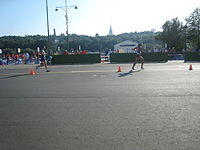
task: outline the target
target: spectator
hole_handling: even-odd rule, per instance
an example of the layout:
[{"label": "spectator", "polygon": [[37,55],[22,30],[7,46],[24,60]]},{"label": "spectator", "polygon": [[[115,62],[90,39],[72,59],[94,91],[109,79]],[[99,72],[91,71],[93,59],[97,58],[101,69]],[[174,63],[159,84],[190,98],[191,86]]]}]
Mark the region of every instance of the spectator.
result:
[{"label": "spectator", "polygon": [[51,55],[47,57],[47,63],[48,65],[52,65],[52,63],[51,62],[53,57]]},{"label": "spectator", "polygon": [[77,55],[81,54],[80,53],[77,49],[76,54]]},{"label": "spectator", "polygon": [[64,55],[68,55],[69,54],[67,50],[64,52]]},{"label": "spectator", "polygon": [[8,54],[6,54],[7,66],[9,64],[10,60],[10,55]]},{"label": "spectator", "polygon": [[29,55],[27,51],[24,55],[25,59],[25,64],[27,64],[30,56]]},{"label": "spectator", "polygon": [[85,50],[83,50],[81,54],[87,54],[87,51]]}]

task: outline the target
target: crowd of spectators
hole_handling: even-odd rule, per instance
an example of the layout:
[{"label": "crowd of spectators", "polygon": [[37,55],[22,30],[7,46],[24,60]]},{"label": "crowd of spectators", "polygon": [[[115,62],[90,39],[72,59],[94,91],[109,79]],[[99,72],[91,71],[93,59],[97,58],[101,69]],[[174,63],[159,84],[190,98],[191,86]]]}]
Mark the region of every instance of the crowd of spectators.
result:
[{"label": "crowd of spectators", "polygon": [[[40,64],[41,62],[41,52],[33,53],[26,52],[24,53],[15,53],[17,54],[10,53],[4,54],[0,54],[0,65],[18,64]],[[85,50],[81,51],[77,50],[78,51],[74,51],[68,52],[67,50],[62,53],[62,54],[67,55],[76,55],[87,54],[87,51]],[[47,54],[46,59],[48,64],[51,64],[52,56],[48,55]]]},{"label": "crowd of spectators", "polygon": [[[24,53],[20,54],[4,54],[0,55],[0,65],[18,64],[39,64],[40,62],[40,56],[41,56],[40,52],[31,55],[27,52]],[[47,59],[50,64],[52,57],[52,56],[47,56]]]},{"label": "crowd of spectators", "polygon": [[76,52],[72,51],[73,52],[68,52],[67,49],[64,53],[64,55],[74,55],[87,54],[87,51],[86,50],[80,51],[77,50]]}]

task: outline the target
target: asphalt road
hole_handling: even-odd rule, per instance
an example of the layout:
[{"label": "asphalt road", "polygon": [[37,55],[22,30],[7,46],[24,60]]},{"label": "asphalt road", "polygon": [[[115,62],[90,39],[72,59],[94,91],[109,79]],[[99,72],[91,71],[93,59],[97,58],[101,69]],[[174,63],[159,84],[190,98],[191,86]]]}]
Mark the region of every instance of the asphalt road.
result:
[{"label": "asphalt road", "polygon": [[[23,65],[0,67],[0,149],[3,150],[199,150],[200,144],[200,63],[192,63],[193,71],[188,71],[190,63],[176,62],[169,62],[167,63],[149,63],[144,65],[145,69],[140,71],[138,63],[135,71],[130,72],[131,64],[102,64],[80,65],[69,65],[49,66],[50,72],[45,72],[43,68],[40,68],[35,75],[29,75],[30,69],[36,67],[33,65]],[[119,65],[121,68],[122,72],[117,72]]]}]

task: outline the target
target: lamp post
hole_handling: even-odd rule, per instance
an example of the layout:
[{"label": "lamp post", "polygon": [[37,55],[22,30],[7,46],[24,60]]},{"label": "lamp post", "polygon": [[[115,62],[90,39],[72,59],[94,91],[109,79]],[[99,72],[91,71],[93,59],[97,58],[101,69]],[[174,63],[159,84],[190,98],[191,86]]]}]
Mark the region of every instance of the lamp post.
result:
[{"label": "lamp post", "polygon": [[67,5],[67,0],[65,0],[65,6],[62,6],[56,7],[55,11],[58,11],[58,9],[62,9],[65,13],[66,23],[66,28],[67,42],[67,49],[69,52],[69,41],[68,28],[68,8],[71,8],[78,9],[78,7],[76,5],[70,6]]},{"label": "lamp post", "polygon": [[46,9],[47,23],[47,27],[48,39],[47,48],[46,48],[48,53],[50,53],[49,50],[50,41],[49,32],[49,22],[48,9],[48,0],[46,0]]},{"label": "lamp post", "polygon": [[199,15],[199,8],[197,8],[197,17],[198,21],[197,22],[198,26],[197,30],[198,28],[198,38],[197,49],[199,52],[200,46],[200,36],[199,38],[200,34],[200,30],[199,32],[200,26],[200,22],[199,18],[200,20]]}]

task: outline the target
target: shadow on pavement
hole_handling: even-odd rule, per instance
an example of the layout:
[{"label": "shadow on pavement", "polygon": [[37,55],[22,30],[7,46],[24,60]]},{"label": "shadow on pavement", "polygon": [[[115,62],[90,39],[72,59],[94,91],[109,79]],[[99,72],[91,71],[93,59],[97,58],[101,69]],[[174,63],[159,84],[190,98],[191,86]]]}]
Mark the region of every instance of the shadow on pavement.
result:
[{"label": "shadow on pavement", "polygon": [[124,77],[129,75],[133,75],[131,74],[139,72],[141,71],[141,69],[139,70],[130,70],[129,72],[121,73],[117,76],[120,77]]},{"label": "shadow on pavement", "polygon": [[0,77],[0,79],[4,79],[13,78],[25,76],[29,76],[31,74],[20,74],[16,75],[8,76],[4,77]]}]

